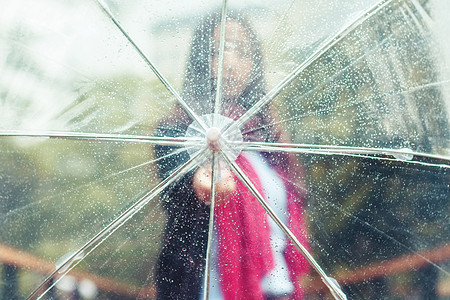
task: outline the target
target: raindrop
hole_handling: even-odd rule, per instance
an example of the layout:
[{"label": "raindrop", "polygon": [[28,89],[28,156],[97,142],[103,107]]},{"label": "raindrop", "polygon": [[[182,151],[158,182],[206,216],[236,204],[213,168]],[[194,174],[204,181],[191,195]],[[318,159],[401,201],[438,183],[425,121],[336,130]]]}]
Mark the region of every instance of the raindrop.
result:
[{"label": "raindrop", "polygon": [[85,255],[84,252],[80,252],[77,256],[71,257],[77,252],[69,252],[61,257],[56,263],[56,268],[60,274],[65,273],[69,268],[71,266],[76,262],[79,261],[84,258]]},{"label": "raindrop", "polygon": [[405,148],[401,148],[403,149],[399,149],[398,152],[392,153],[392,154],[396,159],[404,161],[408,161],[412,160],[414,156],[411,149]]}]

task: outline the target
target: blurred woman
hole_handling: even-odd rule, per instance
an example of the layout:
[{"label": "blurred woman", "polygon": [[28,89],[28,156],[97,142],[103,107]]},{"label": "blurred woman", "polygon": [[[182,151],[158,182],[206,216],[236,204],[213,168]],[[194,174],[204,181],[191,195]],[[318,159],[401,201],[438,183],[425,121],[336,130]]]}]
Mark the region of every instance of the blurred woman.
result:
[{"label": "blurred woman", "polygon": [[[216,188],[215,220],[210,291],[209,299],[302,299],[302,290],[298,280],[310,269],[307,262],[277,227],[245,185],[236,178],[231,171],[222,166]],[[209,221],[211,182],[211,164],[207,163],[192,171],[167,189],[163,197],[163,204],[168,214],[168,221],[156,275],[158,299],[199,299],[205,291],[203,285]],[[231,120],[237,119],[266,94],[261,46],[256,34],[246,19],[232,11],[227,17],[223,69],[221,114]],[[307,246],[303,221],[303,209],[304,193],[301,180],[302,172],[294,156],[276,153],[241,152],[236,161],[266,200],[293,232],[303,245]],[[199,116],[208,116],[214,112],[219,66],[220,26],[221,17],[218,12],[207,16],[195,31],[188,63],[182,97]],[[281,127],[273,125],[277,118],[267,109],[263,109],[241,129],[244,141],[274,142],[287,141]],[[160,124],[157,134],[170,137],[183,136],[192,121],[181,107],[176,107],[173,113]],[[180,149],[167,146],[156,146],[156,153],[159,158],[159,171],[163,178],[189,159],[187,151],[172,153]]]}]

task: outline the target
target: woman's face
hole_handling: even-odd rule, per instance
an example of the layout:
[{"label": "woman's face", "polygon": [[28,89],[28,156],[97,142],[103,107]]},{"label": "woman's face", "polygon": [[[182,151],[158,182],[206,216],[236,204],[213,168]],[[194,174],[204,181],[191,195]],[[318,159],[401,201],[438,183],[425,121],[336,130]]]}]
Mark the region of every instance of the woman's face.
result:
[{"label": "woman's face", "polygon": [[[222,93],[223,97],[227,99],[235,99],[242,95],[247,86],[250,84],[254,66],[254,59],[251,47],[250,38],[245,29],[237,21],[231,21],[226,24],[225,46],[223,66]],[[212,73],[215,80],[218,74],[219,62],[220,34],[220,25],[215,28],[213,36],[213,54],[211,63]]]}]

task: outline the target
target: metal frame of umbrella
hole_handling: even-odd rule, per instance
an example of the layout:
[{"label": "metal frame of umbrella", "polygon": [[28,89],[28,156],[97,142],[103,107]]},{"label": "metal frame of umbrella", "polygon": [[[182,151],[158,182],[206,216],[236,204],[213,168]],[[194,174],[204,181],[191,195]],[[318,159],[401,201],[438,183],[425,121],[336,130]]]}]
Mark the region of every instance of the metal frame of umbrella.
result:
[{"label": "metal frame of umbrella", "polygon": [[[129,35],[103,1],[97,0],[99,6],[133,47],[152,71],[185,111],[200,127],[204,137],[184,137],[178,138],[104,134],[98,134],[59,132],[35,132],[31,133],[19,131],[0,132],[0,136],[41,137],[41,138],[115,142],[132,142],[184,147],[197,147],[201,149],[186,162],[144,195],[130,207],[76,251],[59,263],[56,268],[29,297],[29,299],[40,298],[42,294],[42,289],[57,275],[66,274],[74,268],[81,260],[92,252],[104,241],[169,186],[195,167],[206,158],[212,162],[211,193],[211,200],[206,265],[204,280],[205,291],[203,299],[208,299],[210,276],[212,230],[214,222],[215,184],[218,174],[217,163],[219,158],[225,161],[235,174],[258,201],[270,217],[302,254],[319,275],[321,279],[335,299],[348,299],[333,279],[329,277],[309,252],[298,240],[286,225],[280,220],[261,194],[229,153],[228,148],[232,147],[247,151],[266,151],[361,156],[365,157],[376,156],[380,159],[393,160],[406,157],[423,158],[430,158],[440,162],[434,165],[444,168],[450,168],[448,157],[405,150],[336,146],[325,146],[305,144],[284,143],[245,142],[225,139],[226,135],[234,130],[239,130],[264,107],[270,103],[276,97],[313,63],[360,25],[386,7],[400,1],[394,0],[383,0],[362,14],[349,25],[323,42],[319,48],[280,82],[242,116],[228,128],[218,128],[214,118],[212,126],[208,126],[201,117],[187,104]],[[227,8],[227,0],[223,0],[222,8],[221,31],[219,57],[218,85],[214,112],[219,115],[221,111],[222,87],[222,73],[224,61],[225,35]],[[418,164],[426,164],[425,162],[409,159],[407,163]]]}]

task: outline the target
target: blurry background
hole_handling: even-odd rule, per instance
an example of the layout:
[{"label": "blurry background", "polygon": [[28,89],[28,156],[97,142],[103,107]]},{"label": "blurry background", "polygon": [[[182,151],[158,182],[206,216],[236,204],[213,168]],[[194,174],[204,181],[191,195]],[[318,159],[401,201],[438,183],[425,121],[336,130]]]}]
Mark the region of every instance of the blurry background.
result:
[{"label": "blurry background", "polygon": [[[349,33],[306,68],[274,101],[281,122],[295,143],[401,149],[430,154],[426,159],[402,155],[395,160],[317,154],[297,155],[305,167],[308,190],[307,211],[312,249],[326,271],[340,282],[351,299],[442,299],[450,297],[449,254],[449,173],[450,45],[450,4],[445,0],[413,1],[392,1]],[[73,132],[151,136],[156,125],[177,103],[95,1],[22,1],[2,4],[0,17],[0,131]],[[68,140],[37,137],[4,137],[0,137],[0,291],[2,299],[25,298],[61,262],[158,182],[152,146],[142,143]],[[153,201],[80,263],[47,297],[117,299],[154,298],[153,271],[166,218],[157,200]],[[327,39],[337,34],[377,1],[253,1],[242,4],[229,1],[232,8],[244,9],[260,34],[265,56],[268,88],[272,88],[326,44]],[[182,1],[134,1],[105,1],[116,18],[163,75],[180,93],[193,29],[207,11],[220,8],[220,1]],[[312,273],[304,282],[311,300],[329,297]]]}]

